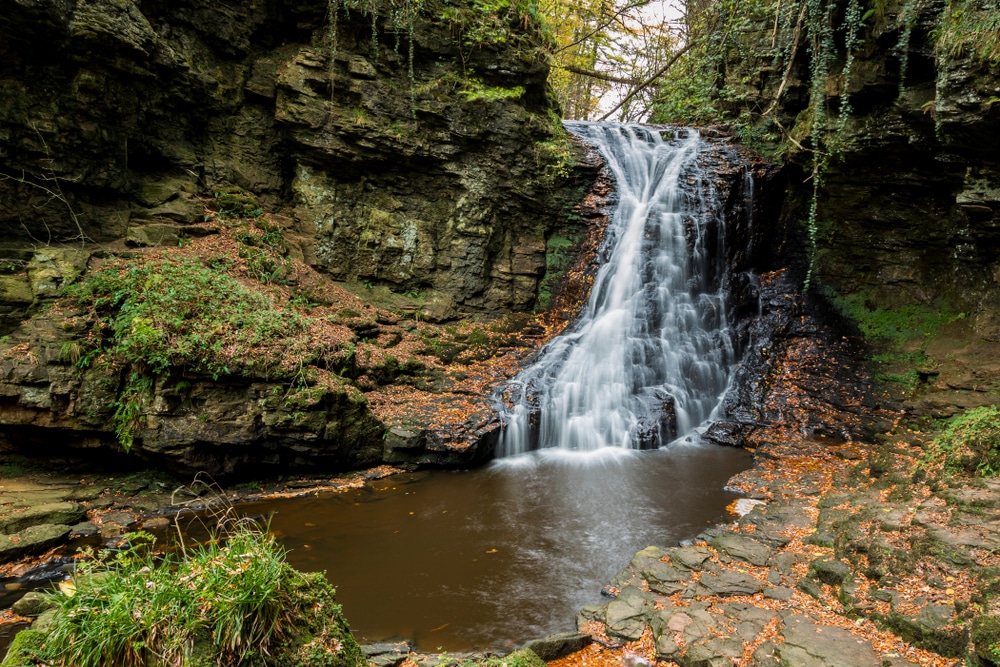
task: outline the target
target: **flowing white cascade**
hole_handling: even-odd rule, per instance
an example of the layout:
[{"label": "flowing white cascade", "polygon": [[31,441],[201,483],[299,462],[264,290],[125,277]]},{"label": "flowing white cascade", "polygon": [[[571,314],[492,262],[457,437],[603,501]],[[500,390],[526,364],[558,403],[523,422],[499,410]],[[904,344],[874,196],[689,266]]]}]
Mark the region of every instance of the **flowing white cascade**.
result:
[{"label": "flowing white cascade", "polygon": [[497,455],[511,456],[537,448],[594,450],[605,447],[653,448],[691,432],[717,411],[729,382],[729,370],[736,357],[726,318],[722,213],[713,185],[698,163],[707,147],[697,131],[689,129],[667,130],[613,124],[572,122],[566,127],[601,152],[617,184],[618,201],[610,219],[601,251],[602,262],[588,302],[575,325],[543,348],[535,362],[504,387],[500,402],[503,427]]}]

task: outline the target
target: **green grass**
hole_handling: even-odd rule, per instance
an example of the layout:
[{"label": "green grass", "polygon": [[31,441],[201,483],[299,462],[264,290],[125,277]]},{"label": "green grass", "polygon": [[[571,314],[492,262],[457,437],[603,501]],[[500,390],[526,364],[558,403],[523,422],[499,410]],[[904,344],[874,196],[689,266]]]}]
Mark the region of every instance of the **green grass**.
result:
[{"label": "green grass", "polygon": [[209,641],[225,660],[243,660],[267,649],[284,632],[280,593],[284,581],[289,575],[283,552],[270,537],[245,529],[235,532],[223,547],[216,542],[193,550],[185,560],[170,558],[158,564],[143,539],[130,549],[81,563],[73,580],[76,588],[73,596],[55,595],[60,610],[44,644],[43,657],[54,664],[81,667],[157,664],[183,664],[193,656],[197,642]]},{"label": "green grass", "polygon": [[[286,563],[284,551],[271,536],[242,521],[220,541],[160,557],[153,555],[151,538],[141,533],[130,536],[133,546],[117,553],[105,551],[78,564],[72,594],[53,593],[58,608],[42,642],[35,636],[31,646],[37,661],[64,667],[106,667],[242,665],[248,666],[324,664],[357,667],[361,656],[333,600],[332,589],[319,576],[301,574]],[[325,657],[323,662],[306,662],[310,658]]]},{"label": "green grass", "polygon": [[942,13],[938,27],[935,33],[937,50],[954,58],[960,58],[970,56],[985,64],[996,66],[1000,61],[1000,6],[990,0],[951,0]]}]

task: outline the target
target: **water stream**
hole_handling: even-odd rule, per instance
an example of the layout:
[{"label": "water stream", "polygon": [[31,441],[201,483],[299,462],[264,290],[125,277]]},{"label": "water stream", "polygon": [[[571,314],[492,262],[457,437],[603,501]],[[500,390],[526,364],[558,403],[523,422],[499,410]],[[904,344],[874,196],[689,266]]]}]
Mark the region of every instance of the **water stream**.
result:
[{"label": "water stream", "polygon": [[605,447],[648,449],[689,434],[714,415],[729,384],[730,368],[736,357],[726,315],[723,229],[718,195],[702,164],[708,147],[696,130],[574,122],[566,126],[603,155],[616,182],[618,201],[610,220],[601,252],[603,261],[587,304],[572,329],[548,343],[534,363],[506,386],[500,403],[503,426],[499,455],[510,456],[541,448],[593,451]]},{"label": "water stream", "polygon": [[741,450],[679,443],[663,450],[645,452],[605,449],[595,453],[570,455],[554,450],[506,460],[472,471],[429,471],[393,476],[351,493],[273,501],[240,507],[241,511],[270,517],[270,529],[280,537],[292,566],[309,571],[325,570],[357,638],[363,642],[402,639],[414,642],[421,651],[511,648],[533,638],[575,629],[574,620],[581,607],[602,602],[600,589],[625,567],[635,552],[652,544],[670,545],[696,534],[725,515],[725,506],[738,496],[723,490],[728,478],[749,466],[750,456]]}]

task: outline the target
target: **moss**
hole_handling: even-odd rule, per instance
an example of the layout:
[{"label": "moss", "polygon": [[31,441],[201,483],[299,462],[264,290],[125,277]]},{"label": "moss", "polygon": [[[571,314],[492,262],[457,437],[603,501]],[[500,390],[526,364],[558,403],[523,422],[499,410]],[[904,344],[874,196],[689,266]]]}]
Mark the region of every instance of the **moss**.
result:
[{"label": "moss", "polygon": [[232,191],[216,193],[214,203],[215,207],[223,216],[237,218],[249,218],[259,216],[262,212],[260,205],[254,197],[245,191],[236,189]]},{"label": "moss", "polygon": [[295,613],[298,617],[291,638],[280,646],[274,657],[274,664],[284,667],[355,667],[367,664],[335,599],[334,589],[325,579],[323,573],[303,574],[292,586],[289,597],[296,601]]},{"label": "moss", "polygon": [[18,667],[37,664],[38,658],[38,652],[44,642],[46,634],[35,630],[25,629],[18,633],[14,638],[9,648],[6,658],[0,663],[0,667]]},{"label": "moss", "polygon": [[953,419],[944,430],[931,444],[921,461],[921,466],[936,471],[952,474],[956,473],[976,475],[984,477],[994,477],[1000,474],[1000,409],[996,406],[987,406],[969,410]]},{"label": "moss", "polygon": [[971,639],[975,648],[975,655],[986,665],[993,666],[1000,665],[1000,617],[993,615],[980,616],[973,620],[971,630]]}]

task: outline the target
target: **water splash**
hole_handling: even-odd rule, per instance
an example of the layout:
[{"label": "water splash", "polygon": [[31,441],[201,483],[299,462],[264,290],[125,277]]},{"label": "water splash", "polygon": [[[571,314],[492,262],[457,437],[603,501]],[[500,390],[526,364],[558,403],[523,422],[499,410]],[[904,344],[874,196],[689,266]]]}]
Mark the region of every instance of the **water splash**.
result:
[{"label": "water splash", "polygon": [[601,152],[617,184],[618,201],[610,220],[601,252],[604,261],[596,277],[589,301],[574,326],[545,346],[534,363],[504,387],[500,402],[503,428],[497,454],[503,458],[539,448],[593,451],[607,446],[634,449],[654,447],[692,432],[719,409],[736,355],[727,320],[725,303],[722,207],[711,179],[700,165],[708,147],[695,129],[666,130],[611,124],[573,122],[566,127]]}]

